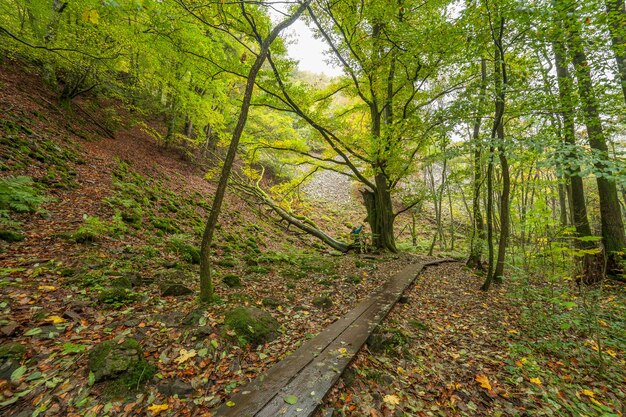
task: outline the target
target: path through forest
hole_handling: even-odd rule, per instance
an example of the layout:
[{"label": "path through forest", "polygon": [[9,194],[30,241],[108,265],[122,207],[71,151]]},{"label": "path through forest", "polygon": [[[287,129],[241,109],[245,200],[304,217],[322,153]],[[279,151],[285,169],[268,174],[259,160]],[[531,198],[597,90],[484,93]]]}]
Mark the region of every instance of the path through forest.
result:
[{"label": "path through forest", "polygon": [[383,324],[387,336],[392,335],[385,347],[377,349],[369,342],[369,350],[364,348],[332,391],[318,417],[330,415],[328,410],[335,409],[334,416],[374,417],[402,415],[421,416],[457,415],[470,416],[527,416],[561,414],[590,415],[602,410],[619,410],[622,416],[624,412],[623,392],[602,382],[602,375],[593,375],[579,367],[575,352],[532,350],[544,341],[533,339],[521,324],[520,310],[512,304],[506,294],[512,287],[496,287],[488,294],[479,290],[482,278],[469,273],[461,262],[428,267],[418,278],[415,285],[405,292],[409,302],[394,307]]}]

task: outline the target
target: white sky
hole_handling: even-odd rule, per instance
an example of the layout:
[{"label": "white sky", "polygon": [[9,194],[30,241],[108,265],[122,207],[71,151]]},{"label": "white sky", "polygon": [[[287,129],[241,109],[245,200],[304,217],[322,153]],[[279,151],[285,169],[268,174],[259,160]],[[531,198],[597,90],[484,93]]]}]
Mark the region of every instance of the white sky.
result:
[{"label": "white sky", "polygon": [[[328,48],[325,42],[321,39],[317,39],[312,35],[314,34],[301,17],[288,28],[282,32],[281,36],[287,40],[288,52],[289,57],[299,62],[298,66],[300,70],[315,73],[323,73],[329,76],[336,76],[342,74],[341,68],[328,64],[324,53]],[[289,3],[279,3],[277,2],[268,10],[274,24],[285,18],[285,15],[278,13],[274,8],[283,12],[288,10]]]},{"label": "white sky", "polygon": [[308,71],[314,73],[323,73],[329,76],[335,76],[342,74],[341,68],[327,63],[327,59],[324,53],[329,48],[322,39],[317,39],[313,36],[313,32],[305,23],[301,18],[292,25],[292,26],[285,30],[285,36],[288,40],[288,55],[293,59],[299,61],[299,70]]}]

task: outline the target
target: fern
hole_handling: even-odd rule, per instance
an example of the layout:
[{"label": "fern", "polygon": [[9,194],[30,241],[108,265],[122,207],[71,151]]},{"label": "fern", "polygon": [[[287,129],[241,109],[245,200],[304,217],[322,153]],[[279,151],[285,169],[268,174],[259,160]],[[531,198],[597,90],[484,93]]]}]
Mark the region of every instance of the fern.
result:
[{"label": "fern", "polygon": [[31,178],[26,176],[22,176],[14,177],[11,176],[0,179],[0,210],[22,213],[31,213],[37,211],[38,207],[46,200],[36,188]]}]

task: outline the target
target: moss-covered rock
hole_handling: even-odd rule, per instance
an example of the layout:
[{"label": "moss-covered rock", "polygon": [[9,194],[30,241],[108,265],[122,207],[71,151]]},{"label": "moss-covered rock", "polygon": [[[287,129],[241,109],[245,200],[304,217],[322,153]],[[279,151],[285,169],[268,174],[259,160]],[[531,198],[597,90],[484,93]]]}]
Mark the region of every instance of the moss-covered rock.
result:
[{"label": "moss-covered rock", "polygon": [[277,299],[273,297],[264,297],[262,301],[263,306],[274,308],[275,308],[281,305],[280,301]]},{"label": "moss-covered rock", "polygon": [[16,359],[21,359],[27,350],[26,346],[16,342],[7,342],[0,345],[0,359],[7,359],[11,358]]},{"label": "moss-covered rock", "polygon": [[254,307],[238,307],[226,313],[225,318],[225,325],[236,333],[241,339],[255,346],[274,340],[278,335],[279,325],[277,321],[272,315],[265,311]]},{"label": "moss-covered rock", "polygon": [[222,278],[222,282],[227,286],[231,288],[237,288],[242,286],[241,278],[237,275],[233,274],[227,274]]},{"label": "moss-covered rock", "polygon": [[407,345],[409,340],[408,336],[404,334],[401,330],[392,328],[387,328],[378,327],[374,331],[368,338],[367,341],[368,348],[371,352],[378,353],[390,353]]},{"label": "moss-covered rock", "polygon": [[325,309],[332,307],[333,303],[329,296],[320,296],[315,298],[314,298],[312,302],[314,306]]},{"label": "moss-covered rock", "polygon": [[115,287],[113,288],[105,289],[101,291],[98,295],[98,301],[103,304],[107,304],[115,306],[123,305],[129,303],[139,300],[139,294],[136,293],[126,288]]},{"label": "moss-covered rock", "polygon": [[103,342],[95,346],[91,351],[89,355],[89,370],[93,373],[96,383],[108,379],[115,379],[124,377],[129,382],[135,382],[137,385],[150,379],[154,373],[154,368],[145,361],[143,356],[143,352],[138,341],[131,338],[127,338],[121,343],[115,340],[111,340]]}]

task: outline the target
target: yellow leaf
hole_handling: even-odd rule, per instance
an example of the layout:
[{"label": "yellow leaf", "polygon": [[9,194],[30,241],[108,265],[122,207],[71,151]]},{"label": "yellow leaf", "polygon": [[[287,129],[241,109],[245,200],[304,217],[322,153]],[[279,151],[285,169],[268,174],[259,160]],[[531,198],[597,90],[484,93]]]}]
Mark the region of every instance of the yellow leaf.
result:
[{"label": "yellow leaf", "polygon": [[56,287],[55,286],[47,285],[41,285],[37,288],[41,291],[48,292],[55,291],[56,289]]},{"label": "yellow leaf", "polygon": [[580,393],[586,396],[591,398],[595,396],[595,393],[593,391],[585,389]]},{"label": "yellow leaf", "polygon": [[487,376],[486,375],[478,374],[480,375],[476,375],[475,380],[479,383],[481,387],[490,391],[492,390],[492,387]]},{"label": "yellow leaf", "polygon": [[339,354],[342,355],[346,355],[347,353],[347,349],[345,348],[339,348],[338,351]]},{"label": "yellow leaf", "polygon": [[530,382],[536,385],[542,385],[542,381],[538,378],[536,377],[534,378],[530,378]]},{"label": "yellow leaf", "polygon": [[607,354],[611,356],[612,357],[616,357],[617,355],[617,354],[614,350],[610,349],[606,349],[605,352]]},{"label": "yellow leaf", "polygon": [[174,361],[179,365],[185,362],[189,359],[194,357],[198,354],[197,353],[194,349],[192,349],[188,351],[185,349],[181,349],[179,353],[179,355]]},{"label": "yellow leaf", "polygon": [[66,322],[67,321],[63,318],[59,316],[52,315],[44,319],[45,322],[50,322],[54,324],[58,324]]},{"label": "yellow leaf", "polygon": [[403,368],[399,366],[397,368],[397,372],[400,374],[405,374],[406,372],[407,371]]},{"label": "yellow leaf", "polygon": [[510,329],[509,331],[508,329],[508,333],[511,334],[519,334],[518,330],[514,329]]},{"label": "yellow leaf", "polygon": [[164,404],[158,405],[159,404],[155,404],[150,406],[147,409],[156,415],[157,414],[168,409],[168,404]]},{"label": "yellow leaf", "polygon": [[225,404],[229,407],[234,407],[235,405],[236,404],[232,401],[229,401]]},{"label": "yellow leaf", "polygon": [[601,319],[598,319],[598,323],[603,327],[609,327],[608,323],[605,321]]},{"label": "yellow leaf", "polygon": [[595,399],[594,398],[590,398],[591,401],[595,404],[599,406],[603,406],[603,404]]},{"label": "yellow leaf", "polygon": [[521,368],[523,367],[523,363],[522,362],[518,360],[518,361],[515,362],[516,365]]},{"label": "yellow leaf", "polygon": [[390,395],[386,395],[383,399],[384,402],[389,405],[393,407],[393,406],[401,404],[400,403],[400,399],[397,395],[391,394]]}]

